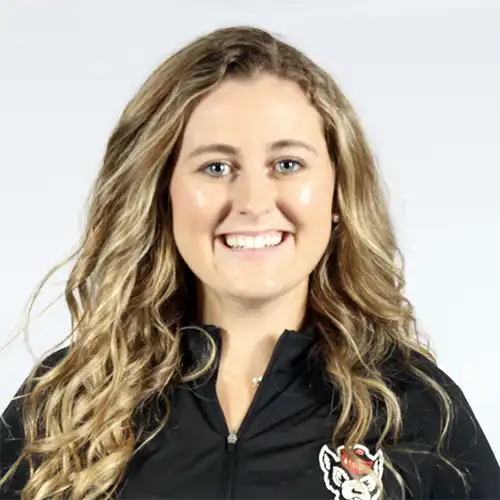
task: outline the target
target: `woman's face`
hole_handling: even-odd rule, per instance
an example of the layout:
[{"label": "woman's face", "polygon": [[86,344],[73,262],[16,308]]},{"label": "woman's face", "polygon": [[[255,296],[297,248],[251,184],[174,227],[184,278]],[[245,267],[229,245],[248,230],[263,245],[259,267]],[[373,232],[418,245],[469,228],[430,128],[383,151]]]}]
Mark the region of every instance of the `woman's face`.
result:
[{"label": "woman's face", "polygon": [[307,290],[308,278],[327,247],[332,227],[332,208],[334,189],[334,172],[323,133],[320,116],[296,84],[266,75],[250,81],[228,80],[201,101],[188,121],[170,186],[174,239],[180,254],[202,285],[204,292],[219,298],[247,300],[272,300],[300,286]]}]

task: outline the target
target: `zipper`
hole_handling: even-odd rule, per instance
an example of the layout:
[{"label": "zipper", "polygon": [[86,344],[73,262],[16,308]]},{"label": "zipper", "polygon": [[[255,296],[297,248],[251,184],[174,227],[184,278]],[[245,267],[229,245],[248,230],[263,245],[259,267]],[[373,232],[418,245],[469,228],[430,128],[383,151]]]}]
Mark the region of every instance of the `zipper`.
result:
[{"label": "zipper", "polygon": [[[217,412],[220,419],[226,432],[226,443],[225,450],[228,463],[225,487],[225,498],[231,499],[233,494],[234,476],[235,476],[237,455],[238,442],[242,434],[248,426],[252,416],[255,410],[258,399],[275,364],[278,357],[277,355],[281,346],[288,335],[288,332],[284,332],[274,347],[269,363],[255,392],[254,396],[246,413],[238,429],[230,431],[221,406],[217,396],[216,398],[218,411]],[[222,347],[219,344],[219,349]]]},{"label": "zipper", "polygon": [[226,439],[226,458],[228,462],[227,471],[227,475],[224,498],[229,499],[233,498],[233,490],[234,478],[236,467],[236,456],[238,437],[235,432],[230,432]]},{"label": "zipper", "polygon": [[238,436],[235,432],[231,432],[227,437],[227,442],[226,451],[230,453],[232,453],[236,451],[236,445],[238,440]]}]

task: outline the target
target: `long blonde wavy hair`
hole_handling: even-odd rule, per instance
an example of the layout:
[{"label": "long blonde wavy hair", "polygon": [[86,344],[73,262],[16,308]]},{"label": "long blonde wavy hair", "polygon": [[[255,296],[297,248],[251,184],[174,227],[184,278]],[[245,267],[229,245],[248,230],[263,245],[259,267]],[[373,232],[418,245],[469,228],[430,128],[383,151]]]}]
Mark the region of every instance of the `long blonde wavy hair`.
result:
[{"label": "long blonde wavy hair", "polygon": [[152,73],[126,107],[108,141],[101,168],[91,192],[85,230],[77,251],[48,272],[30,299],[30,309],[44,285],[57,270],[76,258],[63,292],[72,318],[71,344],[66,356],[53,368],[36,376],[35,368],[29,377],[23,416],[25,441],[22,453],[2,480],[6,481],[24,458],[30,464],[30,476],[22,492],[23,500],[95,499],[112,497],[144,432],[143,426],[134,427],[134,414],[154,399],[163,401],[165,409],[149,441],[168,423],[169,411],[165,388],[184,380],[197,378],[214,364],[215,355],[196,373],[183,373],[181,366],[180,330],[193,298],[187,271],[174,245],[168,189],[184,127],[198,101],[228,78],[249,78],[266,73],[297,83],[323,118],[325,138],[336,170],[335,209],[341,214],[326,251],[310,278],[309,311],[319,334],[318,348],[328,373],[340,391],[341,413],[331,441],[337,447],[340,435],[347,449],[362,441],[374,419],[374,400],[382,402],[386,417],[378,445],[382,446],[391,431],[396,438],[402,426],[402,404],[383,376],[380,366],[397,349],[408,368],[435,392],[443,410],[441,444],[451,421],[451,400],[442,387],[409,361],[415,352],[435,362],[434,357],[419,339],[412,305],[404,295],[403,258],[396,241],[374,156],[353,108],[328,73],[295,48],[267,32],[253,27],[230,27],[203,35],[169,57]]}]

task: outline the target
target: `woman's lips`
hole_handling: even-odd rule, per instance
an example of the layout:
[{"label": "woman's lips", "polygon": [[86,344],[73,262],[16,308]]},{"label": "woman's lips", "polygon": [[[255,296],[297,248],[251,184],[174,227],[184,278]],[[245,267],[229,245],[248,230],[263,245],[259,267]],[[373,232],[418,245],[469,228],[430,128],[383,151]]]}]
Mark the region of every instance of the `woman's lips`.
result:
[{"label": "woman's lips", "polygon": [[279,254],[286,247],[293,242],[293,234],[283,231],[281,240],[278,244],[271,246],[265,246],[261,248],[232,248],[227,244],[225,235],[223,235],[216,237],[216,243],[232,256],[243,258],[256,258],[267,257]]}]

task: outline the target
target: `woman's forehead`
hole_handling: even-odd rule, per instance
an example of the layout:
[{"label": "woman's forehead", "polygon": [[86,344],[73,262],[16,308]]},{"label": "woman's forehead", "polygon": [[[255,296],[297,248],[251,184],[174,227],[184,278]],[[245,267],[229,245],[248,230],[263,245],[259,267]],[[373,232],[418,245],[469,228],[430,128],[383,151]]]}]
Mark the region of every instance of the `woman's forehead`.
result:
[{"label": "woman's forehead", "polygon": [[298,85],[292,82],[272,77],[262,77],[258,80],[226,82],[204,98],[193,111],[184,131],[183,141],[187,149],[196,148],[202,144],[219,143],[227,143],[236,147],[240,144],[269,144],[286,138],[311,143],[314,148],[323,137],[323,131],[321,119],[317,111],[309,102]]}]

